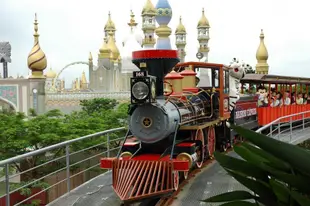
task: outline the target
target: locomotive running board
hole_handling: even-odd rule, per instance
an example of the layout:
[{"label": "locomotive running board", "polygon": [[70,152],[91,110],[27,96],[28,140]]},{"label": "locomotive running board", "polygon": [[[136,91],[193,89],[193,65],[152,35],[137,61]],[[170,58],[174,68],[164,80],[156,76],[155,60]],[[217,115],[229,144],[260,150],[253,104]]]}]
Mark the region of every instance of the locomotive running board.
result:
[{"label": "locomotive running board", "polygon": [[172,192],[177,189],[178,183],[178,171],[188,171],[189,166],[187,161],[167,160],[139,160],[129,159],[103,158],[101,161],[101,168],[112,169],[112,185],[114,190],[121,200],[125,202],[128,202],[140,200],[146,198],[164,195],[168,193]]}]

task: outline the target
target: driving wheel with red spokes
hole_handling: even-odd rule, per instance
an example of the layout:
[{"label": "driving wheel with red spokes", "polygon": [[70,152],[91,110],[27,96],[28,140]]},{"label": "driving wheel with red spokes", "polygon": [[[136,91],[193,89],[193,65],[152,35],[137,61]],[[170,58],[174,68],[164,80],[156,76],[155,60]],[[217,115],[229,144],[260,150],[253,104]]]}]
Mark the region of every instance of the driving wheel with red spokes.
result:
[{"label": "driving wheel with red spokes", "polygon": [[215,140],[216,142],[215,137],[215,130],[213,126],[210,126],[208,132],[208,150],[210,158],[213,158],[213,154],[215,150],[215,142],[216,144]]},{"label": "driving wheel with red spokes", "polygon": [[177,171],[173,171],[173,184],[174,190],[178,190],[179,184],[179,172]]},{"label": "driving wheel with red spokes", "polygon": [[196,151],[197,155],[197,159],[196,164],[197,168],[201,168],[203,164],[205,156],[205,149],[204,134],[202,129],[199,129],[196,131],[195,140],[201,141],[201,147]]}]

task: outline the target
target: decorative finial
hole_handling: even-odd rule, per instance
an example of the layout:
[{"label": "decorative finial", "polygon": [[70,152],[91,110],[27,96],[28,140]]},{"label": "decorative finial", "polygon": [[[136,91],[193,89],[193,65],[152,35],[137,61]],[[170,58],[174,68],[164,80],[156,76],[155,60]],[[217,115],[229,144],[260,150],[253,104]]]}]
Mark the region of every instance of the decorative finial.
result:
[{"label": "decorative finial", "polygon": [[104,28],[104,30],[105,32],[110,30],[115,31],[116,29],[115,30],[115,25],[113,21],[112,22],[111,14],[110,10],[108,14],[108,19],[106,24]]},{"label": "decorative finial", "polygon": [[93,53],[89,52],[89,61],[92,61],[93,59],[92,54]]},{"label": "decorative finial", "polygon": [[259,74],[268,74],[269,67],[267,61],[269,56],[268,53],[267,49],[264,42],[264,36],[263,29],[261,29],[260,38],[260,43],[256,53],[257,64],[256,67],[256,72]]},{"label": "decorative finial", "polygon": [[264,39],[264,33],[262,28],[261,31],[260,38],[263,39]]},{"label": "decorative finial", "polygon": [[32,74],[30,78],[45,78],[43,74],[44,69],[47,67],[47,62],[46,57],[44,53],[40,47],[39,42],[38,25],[37,18],[37,14],[35,14],[34,27],[34,32],[35,30],[34,37],[34,45],[28,56],[28,67],[32,72]]},{"label": "decorative finial", "polygon": [[133,27],[137,26],[137,23],[136,23],[134,18],[135,16],[132,10],[129,12],[131,12],[130,16],[131,18],[129,23],[128,24],[131,28],[132,30],[133,28]]},{"label": "decorative finial", "polygon": [[34,37],[39,37],[38,30],[38,25],[37,18],[37,14],[35,13],[34,27],[34,32],[35,30]]}]

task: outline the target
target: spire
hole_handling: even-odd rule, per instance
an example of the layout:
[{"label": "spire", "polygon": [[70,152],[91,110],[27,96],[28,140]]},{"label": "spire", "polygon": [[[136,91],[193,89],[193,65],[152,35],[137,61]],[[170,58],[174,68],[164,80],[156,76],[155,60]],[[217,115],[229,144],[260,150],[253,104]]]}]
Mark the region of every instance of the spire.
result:
[{"label": "spire", "polygon": [[142,16],[146,15],[155,16],[157,12],[157,11],[152,2],[150,1],[152,0],[147,0],[142,10]]},{"label": "spire", "polygon": [[109,50],[110,48],[111,53],[110,57],[114,60],[116,61],[119,57],[120,54],[118,49],[115,43],[115,38],[114,40],[113,32],[111,31],[107,34],[109,35],[107,47],[108,47]]},{"label": "spire", "polygon": [[201,18],[198,23],[197,28],[210,28],[209,22],[205,15],[204,7],[202,10],[202,14]]},{"label": "spire", "polygon": [[257,50],[256,57],[257,61],[260,62],[266,62],[268,59],[268,52],[264,43],[264,36],[263,29],[261,29],[260,40],[260,44]]},{"label": "spire", "polygon": [[179,20],[179,24],[176,29],[175,34],[184,34],[182,33],[186,34],[186,29],[184,25],[182,23],[182,17],[180,16]]},{"label": "spire", "polygon": [[264,43],[264,36],[263,29],[261,29],[260,39],[260,43],[256,53],[257,64],[256,65],[256,72],[259,74],[268,74],[269,66],[267,62],[268,58],[268,52],[266,47]]},{"label": "spire", "polygon": [[29,54],[27,64],[28,62],[28,67],[32,72],[32,76],[31,74],[30,78],[45,78],[43,74],[44,69],[47,67],[47,60],[45,54],[40,47],[39,43],[38,24],[37,20],[37,16],[35,13],[34,30],[34,45]]},{"label": "spire", "polygon": [[129,23],[128,24],[131,28],[132,31],[134,27],[137,26],[138,22],[137,24],[134,17],[135,17],[135,16],[132,10],[129,12],[131,12],[130,16],[131,18]]},{"label": "spire", "polygon": [[82,72],[81,80],[82,84],[87,84],[87,79],[86,78],[85,71]]},{"label": "spire", "polygon": [[92,62],[93,60],[92,54],[93,53],[89,52],[89,59],[88,57],[89,62]]},{"label": "spire", "polygon": [[115,25],[111,18],[111,14],[109,10],[108,16],[108,20],[104,28],[105,31],[115,31],[116,29],[115,30]]},{"label": "spire", "polygon": [[182,23],[182,18],[180,15],[179,24],[176,29],[175,34],[176,39],[175,44],[178,50],[178,55],[181,63],[185,61],[186,51],[185,53],[186,39],[186,31],[185,27]]}]

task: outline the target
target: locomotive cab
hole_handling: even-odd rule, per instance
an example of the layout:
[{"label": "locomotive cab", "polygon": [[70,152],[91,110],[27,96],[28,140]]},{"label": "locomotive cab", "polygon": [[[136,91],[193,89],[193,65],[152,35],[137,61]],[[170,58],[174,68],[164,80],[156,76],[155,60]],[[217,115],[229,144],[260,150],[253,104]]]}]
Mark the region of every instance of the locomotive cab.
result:
[{"label": "locomotive cab", "polygon": [[198,73],[196,80],[196,85],[199,89],[199,93],[202,93],[206,99],[210,102],[208,107],[210,108],[208,112],[214,114],[214,119],[218,118],[227,119],[230,117],[229,104],[230,106],[229,97],[229,72],[230,68],[222,64],[218,64],[199,62],[187,62],[185,63],[181,63],[175,66],[175,71],[179,72],[185,70],[185,68],[190,68]]}]

